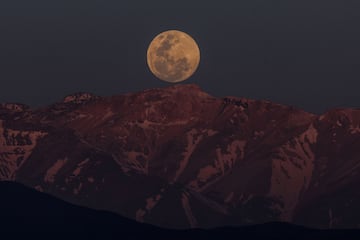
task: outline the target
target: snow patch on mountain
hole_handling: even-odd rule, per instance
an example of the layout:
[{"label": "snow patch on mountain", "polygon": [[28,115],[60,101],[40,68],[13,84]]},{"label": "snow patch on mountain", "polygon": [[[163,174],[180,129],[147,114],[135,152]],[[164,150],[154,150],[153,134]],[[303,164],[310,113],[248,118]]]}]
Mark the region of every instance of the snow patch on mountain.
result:
[{"label": "snow patch on mountain", "polygon": [[236,140],[231,143],[231,144],[227,146],[227,148],[225,152],[223,152],[221,148],[216,148],[216,152],[217,158],[215,162],[215,166],[219,169],[220,168],[222,175],[224,175],[226,170],[227,170],[233,167],[233,166],[237,160],[242,160],[244,157],[244,150],[246,143],[246,141],[240,140]]},{"label": "snow patch on mountain", "polygon": [[28,106],[24,104],[14,103],[1,103],[0,106],[0,108],[6,109],[11,111],[14,112],[22,112],[30,108],[28,107],[30,106]]},{"label": "snow patch on mountain", "polygon": [[135,125],[140,127],[143,129],[153,128],[162,127],[168,127],[180,125],[185,125],[189,123],[189,120],[182,120],[172,121],[167,123],[148,121],[150,120],[143,120],[145,121],[137,122],[128,122],[129,126],[133,126]]},{"label": "snow patch on mountain", "polygon": [[73,193],[74,195],[78,195],[80,192],[82,188],[83,184],[80,182],[77,187],[73,189]]},{"label": "snow patch on mountain", "polygon": [[189,188],[193,189],[197,191],[202,191],[216,182],[230,170],[234,165],[238,161],[243,160],[245,152],[244,150],[247,142],[244,140],[235,140],[230,143],[227,147],[225,151],[224,151],[219,147],[215,149],[216,157],[213,164],[205,166],[199,169],[196,179],[192,181],[188,184]]},{"label": "snow patch on mountain", "polygon": [[87,158],[81,162],[77,165],[77,167],[72,173],[72,177],[76,177],[80,175],[82,169],[90,160],[91,159]]},{"label": "snow patch on mountain", "polygon": [[342,127],[342,123],[338,120],[337,119],[336,125],[340,127]]},{"label": "snow patch on mountain", "polygon": [[355,126],[351,125],[349,129],[350,133],[352,134],[356,134],[360,133],[360,126],[359,125]]},{"label": "snow patch on mountain", "polygon": [[315,144],[317,141],[318,136],[318,132],[317,130],[312,123],[309,128],[300,136],[300,140],[305,141],[306,141],[306,139],[310,142],[308,143]]},{"label": "snow patch on mountain", "polygon": [[244,205],[248,203],[248,202],[254,198],[254,195],[252,194],[244,194],[242,193],[239,197],[238,201],[242,204]]},{"label": "snow patch on mountain", "polygon": [[65,159],[58,159],[54,164],[54,165],[49,168],[46,173],[44,178],[44,182],[47,183],[53,183],[57,174],[64,166],[68,161],[68,158],[63,158]]},{"label": "snow patch on mountain", "polygon": [[203,138],[203,137],[196,129],[192,129],[192,130],[186,133],[187,143],[187,145],[184,152],[183,153],[183,159],[180,161],[179,166],[175,174],[174,181],[176,181],[180,176],[186,167],[192,154],[196,148],[197,146]]},{"label": "snow patch on mountain", "polygon": [[256,140],[261,139],[264,135],[265,134],[264,131],[254,131],[253,135],[253,139]]},{"label": "snow patch on mountain", "polygon": [[13,180],[15,177],[17,169],[19,169],[29,157],[36,145],[38,140],[46,135],[47,133],[40,131],[26,131],[10,129],[4,128],[2,119],[0,122],[0,180]]},{"label": "snow patch on mountain", "polygon": [[77,168],[73,171],[72,175],[76,177],[81,173],[81,169],[83,168],[79,167]]},{"label": "snow patch on mountain", "polygon": [[138,222],[144,222],[144,218],[146,214],[146,211],[145,210],[141,208],[142,209],[139,209],[136,211],[135,218]]},{"label": "snow patch on mountain", "polygon": [[99,98],[95,95],[90,93],[77,93],[70,95],[66,96],[63,100],[63,103],[77,103],[77,104],[86,102],[90,100],[96,99]]},{"label": "snow patch on mountain", "polygon": [[207,132],[207,136],[210,137],[211,137],[217,134],[219,132],[212,129],[208,129],[206,130]]},{"label": "snow patch on mountain", "polygon": [[[218,174],[219,171],[218,170],[215,166],[209,165],[204,167],[199,170],[199,174],[197,176],[197,181],[195,183],[199,182],[203,183],[208,182],[208,180],[212,178],[213,176]],[[199,186],[197,184],[196,187],[193,185],[192,184],[192,188],[198,189]]]},{"label": "snow patch on mountain", "polygon": [[124,153],[127,158],[126,160],[126,164],[121,164],[121,165],[125,171],[126,172],[131,171],[129,170],[134,170],[140,173],[147,174],[148,174],[148,163],[147,159],[148,157],[145,153],[141,152],[133,151],[124,152]]},{"label": "snow patch on mountain", "polygon": [[146,210],[150,211],[151,210],[155,207],[157,203],[161,200],[162,196],[160,194],[156,194],[158,195],[151,197],[147,199],[146,200]]},{"label": "snow patch on mountain", "polygon": [[157,195],[152,196],[148,198],[145,200],[146,204],[144,208],[141,208],[136,211],[136,220],[143,223],[145,215],[151,212],[151,211],[159,202],[162,198],[162,196],[161,194],[157,194]]},{"label": "snow patch on mountain", "polygon": [[105,121],[115,115],[115,113],[110,109],[112,108],[107,108],[104,115],[102,117],[102,121]]},{"label": "snow patch on mountain", "polygon": [[190,206],[189,199],[189,194],[187,192],[183,192],[182,195],[181,200],[182,206],[187,217],[189,223],[192,228],[193,228],[197,227],[198,223],[194,215]]},{"label": "snow patch on mountain", "polygon": [[44,192],[44,190],[40,185],[36,185],[35,187],[34,185],[34,189],[35,189],[40,192]]}]

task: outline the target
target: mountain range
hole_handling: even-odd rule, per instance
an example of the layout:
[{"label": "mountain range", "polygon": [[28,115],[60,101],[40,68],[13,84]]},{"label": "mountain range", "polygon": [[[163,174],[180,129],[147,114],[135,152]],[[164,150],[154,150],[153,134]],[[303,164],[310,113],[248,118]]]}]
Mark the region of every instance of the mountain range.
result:
[{"label": "mountain range", "polygon": [[296,108],[267,101],[233,97],[214,97],[201,90],[197,85],[180,85],[109,97],[102,97],[87,93],[79,93],[67,96],[60,102],[44,107],[33,109],[23,104],[11,103],[0,104],[0,179],[4,181],[14,181],[74,204],[96,209],[114,212],[131,219],[167,228],[206,228],[226,226],[240,226],[282,221],[317,228],[358,228],[360,224],[360,193],[357,188],[360,181],[360,109],[334,109],[320,115],[312,114]]}]

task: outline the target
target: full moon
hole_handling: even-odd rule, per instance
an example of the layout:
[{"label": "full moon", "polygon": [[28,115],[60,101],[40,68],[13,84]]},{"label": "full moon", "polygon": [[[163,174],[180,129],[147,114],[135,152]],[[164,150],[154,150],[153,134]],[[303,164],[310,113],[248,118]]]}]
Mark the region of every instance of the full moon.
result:
[{"label": "full moon", "polygon": [[200,51],[198,45],[192,37],[183,32],[175,30],[170,30],[159,34],[153,39],[148,48],[147,55],[147,62],[150,70],[156,77],[164,81],[175,83],[183,81],[192,76],[197,69],[200,61]]}]

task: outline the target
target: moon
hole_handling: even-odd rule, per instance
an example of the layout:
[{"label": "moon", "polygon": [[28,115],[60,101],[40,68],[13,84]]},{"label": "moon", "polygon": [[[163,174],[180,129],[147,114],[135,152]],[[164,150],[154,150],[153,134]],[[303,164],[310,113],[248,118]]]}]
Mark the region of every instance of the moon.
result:
[{"label": "moon", "polygon": [[200,51],[198,46],[194,39],[189,35],[183,32],[176,30],[169,30],[159,34],[153,39],[148,48],[147,53],[147,61],[150,71],[158,78],[164,81],[175,83],[183,81],[187,79],[193,75],[197,69],[200,61]]}]

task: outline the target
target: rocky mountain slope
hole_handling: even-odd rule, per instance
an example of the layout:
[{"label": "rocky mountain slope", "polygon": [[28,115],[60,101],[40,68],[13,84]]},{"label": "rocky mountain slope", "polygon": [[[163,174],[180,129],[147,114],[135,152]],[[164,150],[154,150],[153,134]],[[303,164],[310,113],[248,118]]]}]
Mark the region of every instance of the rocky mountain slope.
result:
[{"label": "rocky mountain slope", "polygon": [[99,97],[84,92],[68,96],[61,102],[39,109],[34,110],[20,104],[0,104],[0,180],[14,180],[74,203],[98,209],[110,210],[131,218],[165,227],[181,228],[255,224],[271,221],[286,221],[315,227],[330,228],[360,227],[360,213],[357,209],[360,199],[357,187],[360,181],[360,109],[336,109],[319,116],[290,107],[264,101],[232,97],[216,98],[209,95],[195,85],[177,85],[162,89],[152,89],[137,93],[110,97]]}]

